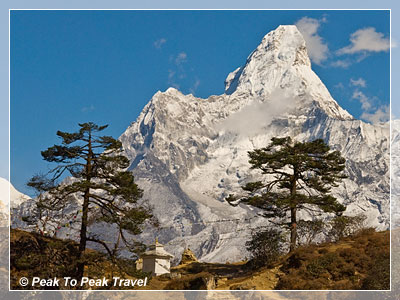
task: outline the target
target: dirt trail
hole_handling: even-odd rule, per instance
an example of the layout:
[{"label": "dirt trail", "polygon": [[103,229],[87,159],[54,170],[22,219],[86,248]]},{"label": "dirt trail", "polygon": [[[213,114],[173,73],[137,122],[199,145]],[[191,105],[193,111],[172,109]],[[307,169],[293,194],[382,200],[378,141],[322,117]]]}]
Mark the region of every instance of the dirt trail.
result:
[{"label": "dirt trail", "polygon": [[244,290],[242,289],[251,290],[273,290],[277,284],[279,280],[279,275],[283,273],[279,270],[279,266],[272,269],[264,269],[255,273],[250,276],[235,278],[227,280],[228,279],[220,279],[216,282],[217,284],[216,289],[219,290]]}]

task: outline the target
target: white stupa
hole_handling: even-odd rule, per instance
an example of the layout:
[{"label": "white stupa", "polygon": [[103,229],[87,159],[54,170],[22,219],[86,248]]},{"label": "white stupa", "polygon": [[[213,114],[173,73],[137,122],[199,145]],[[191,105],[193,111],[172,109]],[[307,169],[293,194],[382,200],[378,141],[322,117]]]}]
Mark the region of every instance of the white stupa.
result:
[{"label": "white stupa", "polygon": [[143,272],[151,272],[153,275],[158,276],[164,274],[170,273],[170,261],[174,256],[163,249],[163,245],[159,243],[156,238],[155,244],[150,246],[148,251],[147,251],[141,255],[142,263],[142,268]]}]

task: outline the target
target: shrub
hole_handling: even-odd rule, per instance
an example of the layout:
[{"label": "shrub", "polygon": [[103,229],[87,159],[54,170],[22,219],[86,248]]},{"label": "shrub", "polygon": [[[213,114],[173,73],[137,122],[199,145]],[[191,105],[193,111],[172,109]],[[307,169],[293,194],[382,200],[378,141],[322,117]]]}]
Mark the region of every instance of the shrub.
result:
[{"label": "shrub", "polygon": [[289,254],[281,269],[283,273],[280,277],[276,289],[288,290],[325,289],[344,289],[355,290],[359,289],[374,290],[380,290],[389,289],[390,285],[390,247],[389,232],[376,232],[371,229],[360,231],[355,235],[336,243],[326,243],[320,246],[314,245],[297,248],[293,253]]},{"label": "shrub", "polygon": [[319,277],[322,273],[329,271],[329,267],[332,267],[335,262],[336,262],[338,258],[336,254],[334,253],[328,253],[319,258],[313,260],[308,264],[306,268],[310,275],[315,277]]},{"label": "shrub", "polygon": [[336,241],[340,240],[341,238],[353,235],[360,231],[363,227],[366,216],[361,214],[356,216],[337,216],[331,220],[329,224],[330,224],[331,228],[328,234],[330,238]]},{"label": "shrub", "polygon": [[308,245],[312,244],[314,240],[317,235],[323,232],[325,225],[323,221],[321,220],[313,220],[309,221],[299,220],[297,223],[297,231],[299,238],[298,243],[304,245]]},{"label": "shrub", "polygon": [[251,240],[246,242],[246,249],[250,252],[252,265],[257,267],[264,266],[269,266],[276,262],[279,256],[282,255],[282,249],[285,241],[283,236],[281,232],[275,229],[269,228],[258,228],[252,231],[252,235]]}]

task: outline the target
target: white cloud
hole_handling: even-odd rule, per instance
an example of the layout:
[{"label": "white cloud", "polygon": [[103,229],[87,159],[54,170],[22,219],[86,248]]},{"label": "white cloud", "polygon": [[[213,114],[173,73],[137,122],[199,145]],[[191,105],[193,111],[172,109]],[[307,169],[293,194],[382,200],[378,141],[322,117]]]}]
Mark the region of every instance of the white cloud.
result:
[{"label": "white cloud", "polygon": [[169,80],[173,78],[175,74],[175,72],[171,70],[168,70],[168,78]]},{"label": "white cloud", "polygon": [[237,112],[234,113],[224,120],[219,123],[216,128],[220,131],[233,133],[241,137],[246,137],[253,136],[261,132],[265,132],[265,127],[270,124],[274,117],[281,115],[284,112],[292,105],[295,100],[292,95],[287,95],[282,89],[278,88],[270,94],[269,98],[262,102],[255,101]]},{"label": "white cloud", "polygon": [[317,64],[321,64],[327,58],[329,51],[327,44],[323,41],[322,37],[318,35],[318,29],[321,23],[326,21],[326,19],[319,20],[307,17],[303,17],[303,18],[296,22],[295,24],[304,37],[307,47],[307,49],[310,59]]},{"label": "white cloud", "polygon": [[192,87],[191,86],[190,91],[193,95],[197,89],[198,88],[200,84],[200,80],[197,78],[194,83]]},{"label": "white cloud", "polygon": [[153,44],[155,48],[160,49],[161,49],[161,47],[168,41],[164,38],[159,38],[161,39],[156,40]]},{"label": "white cloud", "polygon": [[365,52],[361,52],[352,57],[348,57],[345,59],[339,59],[331,63],[331,66],[346,69],[351,65],[355,63],[359,63],[360,62],[370,55],[370,53]]},{"label": "white cloud", "polygon": [[95,110],[95,108],[93,104],[89,105],[91,106],[82,107],[81,110],[81,112],[90,112]]},{"label": "white cloud", "polygon": [[366,58],[370,55],[370,53],[364,52],[360,53],[355,59],[356,62],[358,63],[365,59]]},{"label": "white cloud", "polygon": [[373,113],[364,112],[361,116],[361,119],[371,122],[373,124],[375,124],[381,122],[385,122],[389,121],[389,107],[390,106],[384,105],[379,108]]},{"label": "white cloud", "polygon": [[372,107],[372,103],[371,99],[367,97],[364,93],[358,90],[356,90],[353,92],[352,99],[357,99],[361,104],[361,106],[363,111],[367,111],[371,109]]},{"label": "white cloud", "polygon": [[175,56],[176,55],[171,55],[169,58],[169,62],[172,63],[172,67],[168,72],[168,84],[178,89],[180,88],[180,84],[177,82],[180,82],[187,77],[186,71],[185,64],[183,64],[187,62],[188,55],[184,52],[180,52],[180,53]]},{"label": "white cloud", "polygon": [[176,77],[175,79],[176,72],[172,70],[168,70],[168,84],[173,87],[179,89],[180,87],[178,83],[176,81]]},{"label": "white cloud", "polygon": [[390,117],[389,114],[389,105],[382,105],[378,107],[373,104],[379,102],[377,97],[368,97],[362,92],[357,89],[353,92],[352,99],[357,99],[361,103],[362,113],[359,119],[375,124],[380,122],[384,122],[388,121]]},{"label": "white cloud", "polygon": [[344,68],[344,69],[348,68],[351,64],[352,63],[348,60],[338,60],[333,62],[332,61],[331,66],[336,67]]},{"label": "white cloud", "polygon": [[383,33],[376,32],[376,28],[371,27],[360,29],[351,34],[350,39],[351,44],[345,47],[338,50],[336,54],[351,54],[368,51],[369,52],[378,52],[385,51],[389,50],[390,46],[390,42],[389,38],[385,37]]},{"label": "white cloud", "polygon": [[182,53],[179,53],[175,59],[175,63],[178,65],[179,65],[187,61],[187,54],[184,52],[180,52]]},{"label": "white cloud", "polygon": [[366,81],[362,78],[360,78],[356,80],[351,78],[350,81],[350,85],[353,86],[357,86],[365,88],[366,86]]},{"label": "white cloud", "polygon": [[340,90],[344,89],[344,86],[342,82],[337,83],[339,84],[334,85],[334,88],[338,89],[342,89]]}]

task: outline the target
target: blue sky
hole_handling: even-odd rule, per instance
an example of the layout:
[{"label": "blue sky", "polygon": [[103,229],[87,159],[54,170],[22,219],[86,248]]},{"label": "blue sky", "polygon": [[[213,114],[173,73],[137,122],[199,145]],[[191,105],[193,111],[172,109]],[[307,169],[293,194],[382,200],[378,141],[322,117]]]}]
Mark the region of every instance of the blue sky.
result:
[{"label": "blue sky", "polygon": [[388,117],[389,97],[389,47],[388,43],[390,24],[389,11],[12,11],[10,35],[11,47],[11,182],[20,190],[28,194],[32,192],[25,187],[26,182],[33,174],[46,171],[49,165],[41,160],[40,151],[58,142],[55,134],[57,130],[72,131],[76,129],[79,122],[93,121],[102,124],[110,124],[107,134],[117,137],[135,120],[143,107],[158,90],[164,91],[170,86],[203,98],[213,94],[221,94],[224,90],[224,81],[228,73],[245,63],[246,58],[259,43],[264,35],[281,24],[296,24],[305,36],[314,70],[326,85],[339,104],[357,118],[370,122],[384,120]]}]

